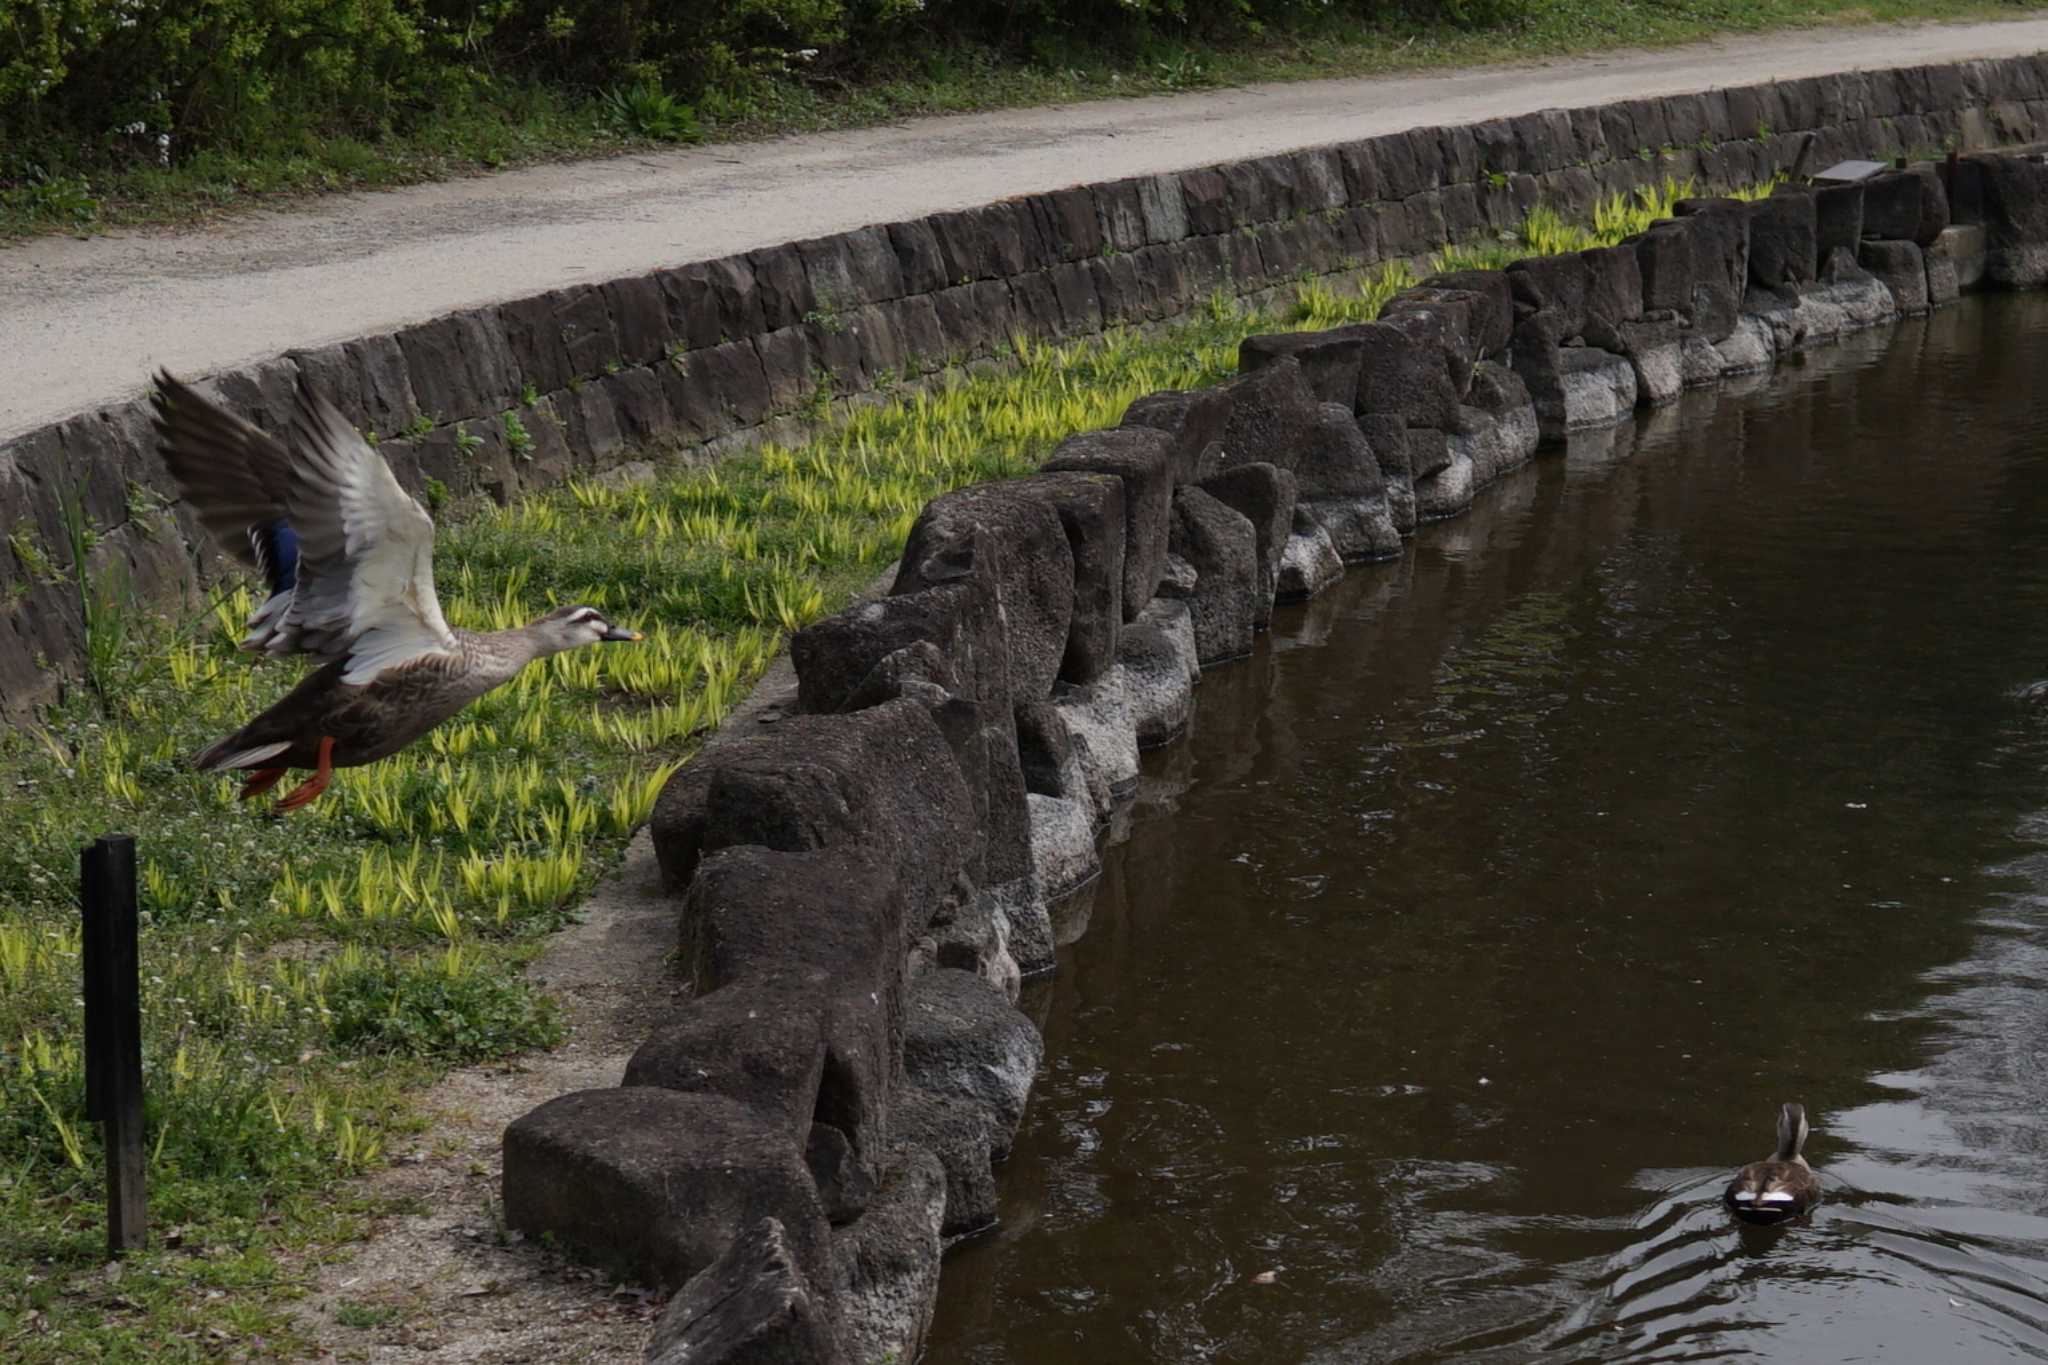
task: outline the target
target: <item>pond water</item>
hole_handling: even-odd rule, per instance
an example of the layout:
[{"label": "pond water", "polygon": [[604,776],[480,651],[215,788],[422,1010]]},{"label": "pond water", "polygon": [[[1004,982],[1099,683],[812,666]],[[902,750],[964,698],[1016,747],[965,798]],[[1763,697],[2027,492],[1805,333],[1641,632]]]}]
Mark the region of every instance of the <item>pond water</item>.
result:
[{"label": "pond water", "polygon": [[[1205,678],[1192,740],[1150,758],[1144,793],[1052,981],[1026,1000],[1044,1022],[1048,1058],[1003,1184],[1002,1226],[948,1258],[931,1365],[1703,1359],[1942,1362],[2048,1357],[2048,708],[2016,695],[2048,668],[2048,299],[1985,298],[1791,362],[1749,389],[1702,393],[1509,477],[1463,520],[1425,529],[1401,563],[1356,571],[1322,600],[1281,613],[1255,658]],[[1741,1230],[1717,1204],[1732,1167],[1768,1153],[1778,1102],[1805,1102],[1827,1199],[1807,1224]]]}]

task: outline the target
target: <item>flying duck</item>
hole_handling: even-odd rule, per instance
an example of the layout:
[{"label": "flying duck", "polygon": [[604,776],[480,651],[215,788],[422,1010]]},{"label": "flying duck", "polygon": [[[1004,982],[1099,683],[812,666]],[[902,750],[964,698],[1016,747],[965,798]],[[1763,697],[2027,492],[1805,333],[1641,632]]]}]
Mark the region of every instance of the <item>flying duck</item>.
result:
[{"label": "flying duck", "polygon": [[520,627],[482,634],[449,627],[437,601],[432,568],[434,525],[424,508],[402,488],[386,462],[302,375],[298,384],[289,446],[216,406],[166,372],[159,372],[154,402],[161,453],[186,502],[224,548],[262,575],[269,594],[251,615],[242,648],[277,656],[304,652],[324,662],[280,700],[192,760],[198,770],[246,770],[242,800],[267,792],[291,769],[311,769],[314,775],[279,801],[279,810],[302,808],[326,790],[335,768],[364,765],[398,752],[539,658],[586,644],[642,639],[640,633],[614,626],[593,606],[562,606]]}]

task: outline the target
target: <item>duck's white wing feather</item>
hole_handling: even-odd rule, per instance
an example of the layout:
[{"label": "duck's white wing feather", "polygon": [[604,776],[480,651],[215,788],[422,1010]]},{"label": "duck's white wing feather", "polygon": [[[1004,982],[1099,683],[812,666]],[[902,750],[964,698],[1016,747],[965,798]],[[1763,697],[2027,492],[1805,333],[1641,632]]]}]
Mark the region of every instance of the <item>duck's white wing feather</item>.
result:
[{"label": "duck's white wing feather", "polygon": [[399,484],[387,464],[330,404],[301,382],[295,419],[289,503],[292,523],[300,538],[301,571],[288,625],[293,647],[330,660],[347,658],[344,682],[363,685],[390,669],[432,658],[457,659],[461,650],[439,608],[432,572],[434,525],[426,512]]}]

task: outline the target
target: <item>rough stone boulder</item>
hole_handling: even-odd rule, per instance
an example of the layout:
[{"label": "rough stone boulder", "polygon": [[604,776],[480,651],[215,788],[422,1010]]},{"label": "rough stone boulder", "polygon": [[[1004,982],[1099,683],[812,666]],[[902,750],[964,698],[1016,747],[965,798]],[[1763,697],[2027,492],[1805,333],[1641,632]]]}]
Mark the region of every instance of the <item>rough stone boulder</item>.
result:
[{"label": "rough stone boulder", "polygon": [[1836,248],[1857,249],[1863,236],[1864,184],[1858,183],[1818,187],[1814,192],[1816,215],[1817,247],[1820,259],[1827,259]]},{"label": "rough stone boulder", "polygon": [[1864,238],[1910,242],[1922,247],[1930,245],[1949,224],[1950,209],[1940,174],[1933,164],[1921,163],[1905,169],[1881,174],[1863,182],[1862,232]]},{"label": "rough stone boulder", "polygon": [[1595,327],[1610,331],[1641,318],[1644,312],[1642,268],[1636,251],[1629,245],[1585,250],[1578,254],[1586,269],[1586,328],[1588,339],[1601,344],[1591,333]]},{"label": "rough stone boulder", "polygon": [[1469,385],[1472,367],[1482,351],[1476,338],[1469,300],[1445,298],[1431,290],[1411,289],[1395,296],[1382,308],[1378,320],[1403,332],[1419,345],[1439,353],[1453,393],[1462,396]]},{"label": "rough stone boulder", "polygon": [[1423,280],[1419,289],[1438,299],[1459,298],[1466,300],[1469,333],[1475,346],[1475,359],[1491,358],[1504,350],[1511,335],[1514,318],[1512,283],[1504,272],[1495,270],[1466,270],[1436,273]]},{"label": "rough stone boulder", "polygon": [[1019,704],[1016,716],[1019,757],[1026,788],[1029,793],[1071,799],[1087,799],[1091,796],[1072,734],[1062,713],[1050,699]]},{"label": "rough stone boulder", "polygon": [[1306,508],[1297,508],[1281,564],[1278,595],[1282,602],[1296,602],[1315,596],[1343,576],[1344,562],[1321,525]]},{"label": "rough stone boulder", "polygon": [[895,1047],[902,1030],[902,965],[909,942],[897,877],[880,850],[829,849],[792,853],[742,845],[706,857],[684,900],[680,936],[684,970],[702,993],[741,983],[786,983],[817,998],[824,1010],[827,1056],[814,1118],[842,1129],[862,1153],[878,1152],[886,1123]]},{"label": "rough stone boulder", "polygon": [[1007,703],[974,702],[922,688],[916,699],[929,706],[944,731],[981,817],[982,856],[966,865],[989,895],[1023,900],[1020,910],[1029,914],[1030,887],[1016,884],[1028,882],[1032,865],[1027,806],[1013,708]]},{"label": "rough stone boulder", "polygon": [[740,1234],[767,1217],[781,1222],[792,1258],[809,1283],[829,1282],[829,1226],[802,1155],[775,1120],[725,1097],[640,1086],[572,1092],[550,1101],[511,1123],[504,1136],[503,1205],[508,1225],[535,1238],[546,1235],[587,1250],[656,1286],[678,1287],[717,1262]]},{"label": "rough stone boulder", "polygon": [[917,1361],[932,1321],[938,1291],[947,1191],[946,1171],[936,1154],[915,1145],[899,1144],[893,1147],[874,1199],[858,1222],[833,1234],[833,1253],[841,1333],[851,1362]]},{"label": "rough stone boulder", "polygon": [[826,1064],[826,1011],[820,999],[786,981],[742,982],[690,1000],[675,1021],[644,1040],[627,1064],[622,1084],[720,1096],[744,1103],[749,1109],[774,1121],[785,1140],[793,1145],[808,1141]]},{"label": "rough stone boulder", "polygon": [[[1092,803],[1085,797],[1073,799],[1033,794],[1028,796],[1036,877],[1044,900],[1058,903],[1101,875],[1102,865],[1095,838],[1096,824]],[[1043,944],[1033,940],[1029,954],[1019,953],[1019,967],[1026,976],[1052,971],[1056,965],[1052,926],[1048,915]]]},{"label": "rough stone boulder", "polygon": [[1982,278],[1985,260],[1984,231],[1980,224],[1958,225],[1952,224],[1923,252],[1927,269],[1930,305],[1937,307],[1955,301],[1965,289],[1974,288]]},{"label": "rough stone boulder", "polygon": [[1409,428],[1406,433],[1409,456],[1417,484],[1439,472],[1451,463],[1454,457],[1449,445],[1448,431],[1435,428]]},{"label": "rough stone boulder", "polygon": [[1091,792],[1107,793],[1109,804],[1098,807],[1097,819],[1107,818],[1114,805],[1135,793],[1139,777],[1137,730],[1127,678],[1121,665],[1085,688],[1062,684],[1051,698],[1073,737],[1076,754],[1087,773],[1087,784]]},{"label": "rough stone boulder", "polygon": [[1198,576],[1189,603],[1194,620],[1199,660],[1203,667],[1250,653],[1257,616],[1259,565],[1255,530],[1246,517],[1198,488],[1182,488],[1175,493],[1169,551],[1192,566]]},{"label": "rough stone boulder", "polygon": [[1750,215],[1749,272],[1751,284],[1766,290],[1814,282],[1819,276],[1817,212],[1812,192],[1799,188],[1781,185],[1778,191],[1752,205]]},{"label": "rough stone boulder", "polygon": [[1371,498],[1382,496],[1387,477],[1359,422],[1347,408],[1330,402],[1317,405],[1312,424],[1313,439],[1293,471],[1300,499]]},{"label": "rough stone boulder", "polygon": [[1287,471],[1263,462],[1235,465],[1201,483],[1201,489],[1245,517],[1251,523],[1255,537],[1257,572],[1254,594],[1254,629],[1264,629],[1270,622],[1281,557],[1290,529],[1297,497],[1295,479]]},{"label": "rough stone boulder", "polygon": [[911,976],[932,964],[956,968],[980,975],[1014,1001],[1018,998],[1023,973],[1009,945],[1009,919],[992,896],[985,895],[965,876],[944,901],[911,952]]},{"label": "rough stone boulder", "polygon": [[[1402,534],[1395,522],[1388,497],[1339,497],[1304,501],[1298,504],[1318,525],[1344,564],[1390,560],[1399,554]],[[1403,503],[1409,515],[1412,530],[1415,502],[1412,488],[1406,488]]]},{"label": "rough stone boulder", "polygon": [[1885,240],[1874,239],[1863,242],[1859,255],[1859,264],[1890,291],[1900,312],[1908,314],[1925,313],[1930,307],[1927,264],[1920,247],[1910,240]]},{"label": "rough stone boulder", "polygon": [[1678,207],[1684,231],[1689,234],[1696,277],[1689,311],[1683,303],[1677,305],[1650,299],[1646,281],[1645,314],[1664,308],[1676,308],[1695,331],[1716,342],[1733,330],[1750,277],[1751,204],[1730,198],[1707,198],[1682,201]]},{"label": "rough stone boulder", "polygon": [[[1414,475],[1408,447],[1407,425],[1400,417],[1390,414],[1360,414],[1357,422],[1385,482],[1385,496],[1390,522],[1400,537],[1412,533],[1417,523],[1414,488]],[[1399,553],[1397,542],[1386,554]]]},{"label": "rough stone boulder", "polygon": [[898,867],[903,892],[913,907],[926,906],[951,883],[975,847],[984,813],[964,779],[949,740],[929,709],[911,700],[898,700],[844,715],[787,717],[770,729],[713,749],[678,773],[657,803],[650,830],[667,881],[673,888],[687,884],[703,856],[729,846],[756,845],[786,851],[854,845],[879,850]]},{"label": "rough stone boulder", "polygon": [[1736,375],[1762,372],[1774,365],[1775,353],[1774,337],[1769,327],[1756,318],[1745,317],[1735,331],[1714,346],[1721,375]]},{"label": "rough stone boulder", "polygon": [[829,1222],[837,1228],[862,1216],[874,1192],[876,1183],[873,1163],[856,1150],[847,1134],[831,1124],[815,1123],[810,1126],[804,1145],[804,1159]]},{"label": "rough stone boulder", "polygon": [[1518,318],[1539,312],[1553,315],[1555,335],[1562,340],[1580,335],[1585,328],[1587,301],[1593,281],[1586,262],[1579,254],[1527,258],[1510,263],[1506,271],[1514,296]]},{"label": "rough stone boulder", "polygon": [[669,1301],[645,1350],[646,1365],[853,1365],[873,1357],[847,1354],[832,1327],[832,1312],[819,1299],[799,1265],[782,1222],[767,1216],[747,1226],[716,1261],[692,1277]]},{"label": "rough stone boulder", "polygon": [[1238,376],[1222,385],[1231,394],[1232,410],[1220,447],[1217,471],[1223,472],[1248,463],[1267,463],[1292,473],[1305,459],[1316,457],[1320,434],[1320,403],[1293,356],[1283,356],[1272,363]]},{"label": "rough stone boulder", "polygon": [[1355,400],[1360,350],[1360,342],[1343,328],[1263,334],[1247,337],[1239,344],[1240,373],[1247,376],[1291,360],[1316,402],[1337,402],[1349,409]]},{"label": "rough stone boulder", "polygon": [[1963,159],[1962,188],[1976,209],[1985,232],[1984,280],[2000,287],[2014,289],[2036,288],[2048,283],[2048,166],[2034,159],[2008,155],[1986,154]]},{"label": "rough stone boulder", "polygon": [[1550,314],[1538,313],[1523,319],[1517,326],[1513,347],[1513,368],[1529,391],[1543,440],[1560,440],[1569,432],[1616,421],[1633,409],[1637,395],[1634,370],[1628,359],[1592,346],[1558,346],[1558,322]]},{"label": "rough stone boulder", "polygon": [[1356,338],[1359,345],[1359,367],[1355,411],[1360,414],[1381,413],[1398,415],[1409,426],[1442,426],[1452,419],[1459,400],[1440,350],[1419,343],[1398,327],[1376,322],[1334,329]]},{"label": "rough stone boulder", "polygon": [[1889,289],[1855,263],[1846,251],[1838,251],[1826,268],[1828,282],[1770,295],[1755,290],[1745,305],[1745,322],[1753,320],[1768,329],[1772,354],[1783,354],[1812,343],[1831,340],[1847,331],[1874,325],[1896,315],[1897,305]]},{"label": "rough stone boulder", "polygon": [[1687,335],[1681,339],[1679,361],[1681,382],[1686,388],[1699,387],[1718,382],[1724,373],[1725,365],[1720,350],[1702,337]]},{"label": "rough stone boulder", "polygon": [[1112,475],[1122,481],[1125,524],[1124,575],[1120,597],[1125,621],[1132,620],[1156,591],[1167,551],[1169,510],[1175,482],[1176,438],[1155,427],[1140,425],[1077,434],[1063,441],[1041,467],[1045,472],[1075,472]]},{"label": "rough stone boulder", "polygon": [[1529,462],[1541,441],[1535,407],[1527,387],[1511,368],[1490,363],[1479,367],[1456,429],[1448,434],[1448,449],[1464,456],[1471,463],[1476,486],[1486,486],[1503,474]]},{"label": "rough stone boulder", "polygon": [[998,1123],[992,1110],[980,1101],[938,1094],[913,1086],[903,1087],[892,1111],[892,1133],[899,1144],[931,1152],[940,1162],[944,1179],[944,1202],[941,1229],[943,1237],[955,1237],[987,1228],[996,1222],[998,1193],[993,1169],[996,1150],[1007,1148],[998,1141]]},{"label": "rough stone boulder", "polygon": [[1416,491],[1418,516],[1425,521],[1437,521],[1457,516],[1469,509],[1475,489],[1474,471],[1470,460],[1462,454],[1452,453],[1444,464],[1432,473],[1417,480]]},{"label": "rough stone boulder", "polygon": [[804,712],[817,714],[852,710],[901,695],[902,682],[914,678],[974,700],[1009,703],[1012,697],[1008,637],[993,582],[971,576],[919,592],[860,603],[796,632],[790,649],[799,684],[799,705]]},{"label": "rough stone boulder", "polygon": [[1067,651],[1075,597],[1075,560],[1059,515],[1046,501],[1023,494],[1008,480],[960,488],[929,501],[910,531],[892,595],[908,595],[966,578],[979,577],[993,586],[1006,630],[1014,696],[1044,696],[1060,673]]},{"label": "rough stone boulder", "polygon": [[[1387,558],[1399,553],[1400,532],[1393,509],[1395,497],[1402,498],[1412,521],[1412,488],[1405,471],[1406,427],[1397,417],[1355,418],[1335,403],[1320,406],[1319,439],[1312,453],[1296,471],[1298,503],[1313,515],[1345,563]],[[1401,476],[1398,492],[1386,471],[1381,456],[1365,433],[1368,426],[1381,433]]]},{"label": "rough stone boulder", "polygon": [[1441,270],[1421,282],[1421,288],[1443,295],[1468,295],[1474,302],[1469,304],[1470,330],[1481,359],[1496,355],[1507,347],[1507,340],[1516,328],[1516,299],[1511,282],[1503,270]]},{"label": "rough stone boulder", "polygon": [[969,1100],[986,1106],[997,1120],[998,1159],[1004,1155],[1021,1124],[1028,1095],[1043,1055],[1043,1044],[1033,1023],[987,982],[967,972],[941,968],[924,975],[911,985],[903,1044],[903,1073],[911,1084],[935,1094]]},{"label": "rough stone boulder", "polygon": [[1636,375],[1639,402],[1657,406],[1675,400],[1684,385],[1682,370],[1682,344],[1691,334],[1683,330],[1674,316],[1661,316],[1623,323],[1600,335],[1588,335],[1589,343],[1629,359]]},{"label": "rough stone boulder", "polygon": [[1200,675],[1192,616],[1185,602],[1157,598],[1126,632],[1117,659],[1126,681],[1126,691],[1139,749],[1158,748],[1185,735],[1193,707],[1193,685]]},{"label": "rough stone boulder", "polygon": [[1124,413],[1120,426],[1158,429],[1169,437],[1169,466],[1174,485],[1196,482],[1212,470],[1218,446],[1230,417],[1231,401],[1228,388],[1212,385],[1196,389],[1161,392],[1136,399]]},{"label": "rough stone boulder", "polygon": [[1564,424],[1567,431],[1610,425],[1629,416],[1636,405],[1637,391],[1634,369],[1626,359],[1590,346],[1566,349],[1561,355],[1565,406]]},{"label": "rough stone boulder", "polygon": [[1695,226],[1689,219],[1657,221],[1634,241],[1642,282],[1645,311],[1669,310],[1689,317],[1694,306],[1694,290],[1700,279],[1700,268],[1695,249]]},{"label": "rough stone boulder", "polygon": [[1122,601],[1126,527],[1123,480],[1110,474],[1069,471],[1044,472],[1002,484],[1024,495],[1043,500],[1054,509],[1067,536],[1074,569],[1073,599],[1067,645],[1058,676],[1065,681],[1086,684],[1112,664],[1125,615]]}]

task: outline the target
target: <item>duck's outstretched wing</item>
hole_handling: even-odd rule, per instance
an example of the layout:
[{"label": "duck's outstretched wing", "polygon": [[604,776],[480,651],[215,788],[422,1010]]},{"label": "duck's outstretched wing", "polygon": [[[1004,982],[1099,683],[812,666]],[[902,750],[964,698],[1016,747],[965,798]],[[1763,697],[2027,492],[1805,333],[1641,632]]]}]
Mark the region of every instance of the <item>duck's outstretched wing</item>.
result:
[{"label": "duck's outstretched wing", "polygon": [[243,648],[282,653],[278,637],[291,603],[299,566],[299,541],[289,521],[290,458],[283,445],[244,420],[227,413],[163,370],[158,372],[153,402],[160,452],[183,497],[205,527],[228,553],[263,575],[268,591],[265,601],[251,614]]},{"label": "duck's outstretched wing", "polygon": [[387,670],[432,659],[456,661],[462,652],[438,605],[432,570],[434,526],[426,511],[402,488],[386,462],[302,376],[297,393],[288,501],[289,520],[299,539],[299,578],[282,631],[290,636],[290,646],[329,660],[347,659],[342,682],[363,685]]}]

